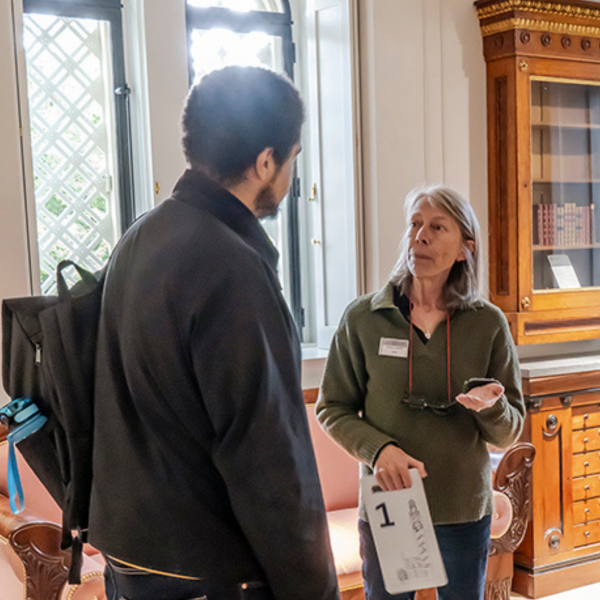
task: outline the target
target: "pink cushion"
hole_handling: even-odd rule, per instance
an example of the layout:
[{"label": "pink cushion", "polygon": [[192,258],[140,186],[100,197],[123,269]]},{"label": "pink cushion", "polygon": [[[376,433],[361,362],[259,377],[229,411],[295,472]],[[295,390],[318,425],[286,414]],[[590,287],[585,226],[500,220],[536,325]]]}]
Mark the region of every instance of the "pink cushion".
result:
[{"label": "pink cushion", "polygon": [[503,536],[508,530],[512,522],[513,514],[512,504],[507,496],[502,492],[494,490],[493,495],[493,500],[494,506],[491,523],[491,539],[497,539]]},{"label": "pink cushion", "polygon": [[327,511],[358,507],[359,475],[359,463],[335,443],[321,428],[316,419],[314,405],[310,404],[306,406],[308,418],[325,504]]},{"label": "pink cushion", "polygon": [[337,575],[344,574],[353,573],[361,570],[362,564],[359,547],[358,518],[358,508],[351,508],[349,509],[331,511],[327,513],[332,552],[334,559],[336,571]]},{"label": "pink cushion", "polygon": [[93,557],[84,555],[81,577],[82,583],[79,585],[73,585],[65,584],[61,593],[60,600],[106,600],[106,594],[103,574],[105,563],[102,555],[99,554]]}]

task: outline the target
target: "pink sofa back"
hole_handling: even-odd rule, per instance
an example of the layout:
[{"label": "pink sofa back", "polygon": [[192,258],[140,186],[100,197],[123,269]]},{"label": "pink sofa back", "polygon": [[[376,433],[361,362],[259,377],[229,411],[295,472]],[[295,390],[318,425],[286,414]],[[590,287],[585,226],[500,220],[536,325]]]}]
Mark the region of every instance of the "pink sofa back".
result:
[{"label": "pink sofa back", "polygon": [[[306,406],[311,435],[324,497],[326,509],[329,511],[356,507],[358,503],[359,477],[359,463],[338,446],[321,428],[316,419],[313,403]],[[37,478],[18,451],[17,458],[24,491],[26,512],[43,520],[60,524],[62,520],[62,514],[58,506]],[[8,444],[4,443],[0,445],[0,493],[8,497],[7,482],[7,466]]]},{"label": "pink sofa back", "polygon": [[306,406],[311,435],[326,507],[327,511],[353,508],[358,505],[359,478],[359,463],[336,444],[321,428],[315,416],[314,404],[307,404]]}]

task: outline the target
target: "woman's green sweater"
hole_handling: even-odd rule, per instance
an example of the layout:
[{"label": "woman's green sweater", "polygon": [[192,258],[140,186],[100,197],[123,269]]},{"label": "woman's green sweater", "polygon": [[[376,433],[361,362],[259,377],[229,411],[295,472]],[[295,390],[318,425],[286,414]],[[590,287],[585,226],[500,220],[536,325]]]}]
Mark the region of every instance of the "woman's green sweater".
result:
[{"label": "woman's green sweater", "polygon": [[[505,394],[490,408],[476,412],[455,404],[445,411],[415,408],[402,402],[409,390],[409,358],[379,355],[381,337],[409,341],[410,324],[393,302],[393,285],[387,284],[381,291],[358,299],[347,308],[332,342],[316,407],[317,416],[322,426],[342,447],[362,462],[361,475],[369,474],[380,451],[387,444],[394,443],[414,458],[423,462],[428,474],[424,483],[434,524],[475,521],[492,512],[491,468],[486,443],[505,448],[515,441],[521,432],[525,411],[521,390],[518,358],[505,317],[498,308],[482,300],[471,309],[453,311],[450,319],[451,397],[482,384],[497,380],[505,387]],[[426,345],[413,333],[413,392],[431,404],[447,405],[447,330],[445,321],[436,328]],[[366,513],[361,501],[360,516],[366,520]]]}]

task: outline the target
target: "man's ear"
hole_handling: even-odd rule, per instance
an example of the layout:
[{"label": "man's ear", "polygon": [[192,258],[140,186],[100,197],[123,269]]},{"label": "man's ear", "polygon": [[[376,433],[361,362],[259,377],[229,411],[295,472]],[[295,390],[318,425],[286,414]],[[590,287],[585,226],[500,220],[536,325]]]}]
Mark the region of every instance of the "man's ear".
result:
[{"label": "man's ear", "polygon": [[265,183],[270,182],[276,171],[276,164],[273,157],[274,149],[270,147],[265,149],[257,156],[254,167],[255,173],[260,180]]},{"label": "man's ear", "polygon": [[467,240],[461,249],[458,256],[456,260],[459,262],[466,260],[467,256],[467,252],[474,253],[475,249],[475,242],[472,240]]}]

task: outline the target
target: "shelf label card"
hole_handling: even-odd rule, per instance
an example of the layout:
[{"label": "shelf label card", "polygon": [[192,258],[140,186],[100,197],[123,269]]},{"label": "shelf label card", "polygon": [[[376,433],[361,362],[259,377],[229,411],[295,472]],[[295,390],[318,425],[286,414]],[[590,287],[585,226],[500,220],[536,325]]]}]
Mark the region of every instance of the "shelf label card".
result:
[{"label": "shelf label card", "polygon": [[567,289],[580,288],[581,286],[575,270],[568,255],[564,254],[554,254],[547,257],[551,267],[556,283],[560,289]]}]

